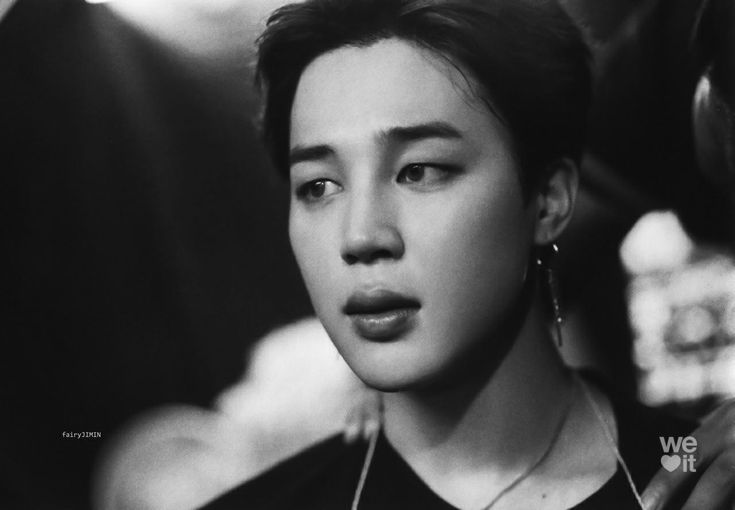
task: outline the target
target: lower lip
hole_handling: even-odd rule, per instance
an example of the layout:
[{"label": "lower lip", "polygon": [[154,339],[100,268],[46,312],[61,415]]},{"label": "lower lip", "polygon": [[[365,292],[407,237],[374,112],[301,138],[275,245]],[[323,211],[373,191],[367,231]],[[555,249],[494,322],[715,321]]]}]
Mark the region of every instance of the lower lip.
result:
[{"label": "lower lip", "polygon": [[415,316],[418,312],[418,308],[402,308],[374,314],[357,314],[349,315],[354,328],[359,335],[366,339],[380,341],[388,341],[394,339],[408,331],[414,326],[415,320]]}]

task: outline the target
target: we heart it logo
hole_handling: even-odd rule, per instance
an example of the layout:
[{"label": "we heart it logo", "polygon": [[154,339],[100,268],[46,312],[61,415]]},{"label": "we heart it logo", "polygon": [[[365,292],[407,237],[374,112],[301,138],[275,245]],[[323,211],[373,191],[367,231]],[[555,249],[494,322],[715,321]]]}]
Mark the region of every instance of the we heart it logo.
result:
[{"label": "we heart it logo", "polygon": [[686,473],[691,472],[696,472],[695,462],[696,458],[694,454],[697,449],[697,441],[695,437],[688,436],[686,437],[659,437],[662,449],[664,454],[661,458],[661,465],[669,472],[673,472],[681,466],[682,471]]},{"label": "we heart it logo", "polygon": [[681,458],[677,455],[663,455],[661,458],[661,464],[667,471],[672,472],[678,468],[681,463]]}]

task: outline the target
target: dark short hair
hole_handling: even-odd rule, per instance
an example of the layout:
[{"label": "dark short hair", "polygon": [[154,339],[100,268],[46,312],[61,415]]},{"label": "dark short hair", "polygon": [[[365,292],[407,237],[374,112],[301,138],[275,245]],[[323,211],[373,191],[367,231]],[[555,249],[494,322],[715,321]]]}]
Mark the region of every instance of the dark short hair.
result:
[{"label": "dark short hair", "polygon": [[578,28],[555,0],[308,0],[302,3],[287,5],[275,11],[269,18],[266,29],[259,39],[256,81],[265,95],[262,123],[262,132],[268,149],[278,170],[288,176],[289,168],[290,115],[297,86],[304,69],[316,58],[332,50],[346,46],[364,47],[386,38],[399,38],[428,49],[446,59],[470,78],[475,93],[508,128],[513,138],[515,153],[523,171],[523,182],[533,187],[542,177],[543,170],[553,161],[563,157],[579,158],[583,146],[591,84],[588,49]]}]

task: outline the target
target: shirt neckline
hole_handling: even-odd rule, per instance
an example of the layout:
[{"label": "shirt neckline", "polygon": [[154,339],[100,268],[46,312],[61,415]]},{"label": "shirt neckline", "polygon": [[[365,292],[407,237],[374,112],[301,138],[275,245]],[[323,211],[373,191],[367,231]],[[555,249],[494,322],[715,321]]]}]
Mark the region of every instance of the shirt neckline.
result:
[{"label": "shirt neckline", "polygon": [[[418,495],[422,501],[426,499],[432,502],[430,508],[440,510],[461,510],[445,500],[430,487],[426,483],[413,469],[389,442],[381,430],[378,436],[373,464],[381,467],[372,470],[373,476],[368,475],[365,488],[366,492],[371,492],[371,477],[373,487],[395,486],[396,477],[406,486],[402,487],[406,492]],[[593,493],[573,506],[568,510],[585,510],[598,507],[598,502],[603,502],[613,497],[619,497],[621,489],[627,491],[631,501],[636,502],[632,490],[629,486],[619,462],[616,460],[616,468],[612,475]],[[585,381],[593,385],[606,395],[611,404],[618,432],[618,448],[623,459],[627,459],[629,442],[627,438],[629,430],[621,421],[621,417],[624,413],[622,400],[613,395],[611,390],[594,376],[590,377],[588,373],[583,372],[579,375],[584,377]],[[388,494],[383,490],[383,497]],[[381,497],[374,493],[373,496]]]}]

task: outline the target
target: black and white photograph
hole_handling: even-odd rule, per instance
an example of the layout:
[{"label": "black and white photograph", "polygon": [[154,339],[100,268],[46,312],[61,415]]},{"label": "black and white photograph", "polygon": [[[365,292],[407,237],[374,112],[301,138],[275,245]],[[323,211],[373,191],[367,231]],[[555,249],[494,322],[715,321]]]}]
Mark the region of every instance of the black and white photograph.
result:
[{"label": "black and white photograph", "polygon": [[0,0],[0,163],[6,259],[0,445],[0,509],[21,510],[719,510],[735,509],[735,0]]}]

